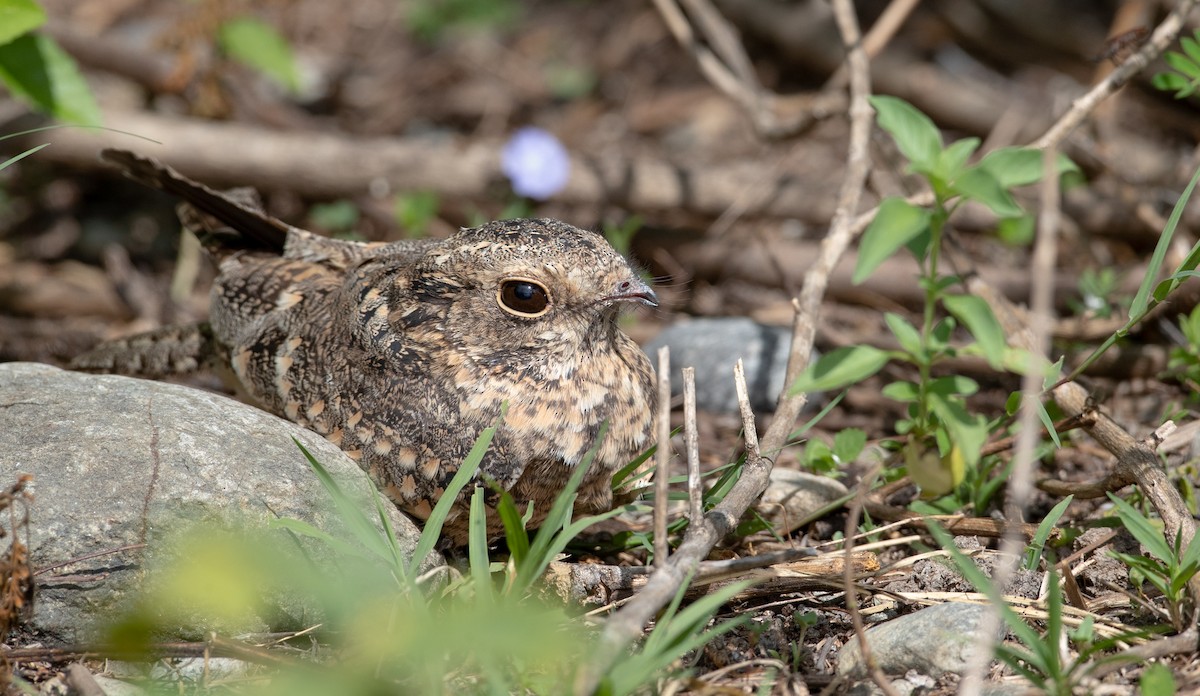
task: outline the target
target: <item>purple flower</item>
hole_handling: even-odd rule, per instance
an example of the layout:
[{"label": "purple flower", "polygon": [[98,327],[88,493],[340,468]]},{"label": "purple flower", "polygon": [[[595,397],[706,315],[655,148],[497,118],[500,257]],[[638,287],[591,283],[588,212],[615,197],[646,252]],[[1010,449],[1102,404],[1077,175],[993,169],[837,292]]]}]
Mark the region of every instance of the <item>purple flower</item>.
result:
[{"label": "purple flower", "polygon": [[570,161],[568,153],[554,135],[542,129],[534,127],[525,127],[518,130],[505,145],[502,151],[502,170],[511,181],[514,190],[517,194],[538,200],[545,200],[564,188],[569,177]]}]

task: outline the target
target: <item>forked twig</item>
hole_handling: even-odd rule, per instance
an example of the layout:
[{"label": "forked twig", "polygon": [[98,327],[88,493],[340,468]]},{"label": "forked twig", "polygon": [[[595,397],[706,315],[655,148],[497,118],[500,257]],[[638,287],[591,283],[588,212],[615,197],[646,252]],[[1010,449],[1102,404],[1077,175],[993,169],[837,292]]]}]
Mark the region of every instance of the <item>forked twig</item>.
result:
[{"label": "forked twig", "polygon": [[[625,648],[640,636],[646,623],[675,595],[687,576],[720,540],[735,529],[740,518],[761,494],[769,482],[771,460],[763,456],[750,456],[751,441],[747,432],[748,455],[740,478],[721,502],[705,515],[701,524],[691,524],[673,556],[651,576],[639,594],[608,619],[593,658],[580,670],[573,691],[580,696],[594,692],[602,677]],[[798,315],[788,373],[808,362],[820,303],[833,265],[852,239],[852,225],[868,170],[868,147],[872,111],[867,100],[869,93],[868,59],[862,48],[851,0],[835,0],[834,5],[847,50],[851,79],[851,136],[847,169],[830,233],[822,249],[821,259],[805,278],[805,316]],[[771,454],[783,447],[804,402],[804,395],[781,395],[781,402],[787,406],[783,413],[777,413],[759,451]]]}]

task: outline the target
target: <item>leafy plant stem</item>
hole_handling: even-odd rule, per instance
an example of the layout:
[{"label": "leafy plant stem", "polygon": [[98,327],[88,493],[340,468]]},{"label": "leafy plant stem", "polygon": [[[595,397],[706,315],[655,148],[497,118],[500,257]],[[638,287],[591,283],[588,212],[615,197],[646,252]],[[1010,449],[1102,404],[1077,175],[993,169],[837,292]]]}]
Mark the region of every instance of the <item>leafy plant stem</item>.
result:
[{"label": "leafy plant stem", "polygon": [[923,270],[925,295],[921,336],[921,353],[917,362],[920,378],[917,385],[918,427],[914,435],[921,438],[931,430],[930,401],[928,390],[932,380],[930,354],[931,340],[936,320],[937,297],[941,292],[937,283],[940,254],[940,243],[947,214],[940,196],[935,204],[936,209],[930,219],[930,228],[929,250]]}]

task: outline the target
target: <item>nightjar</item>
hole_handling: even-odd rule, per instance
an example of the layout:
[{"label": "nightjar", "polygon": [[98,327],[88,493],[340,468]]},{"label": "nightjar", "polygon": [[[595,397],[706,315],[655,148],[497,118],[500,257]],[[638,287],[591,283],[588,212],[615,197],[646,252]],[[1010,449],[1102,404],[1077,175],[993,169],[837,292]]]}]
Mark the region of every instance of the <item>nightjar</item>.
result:
[{"label": "nightjar", "polygon": [[[361,243],[328,239],[268,217],[245,189],[220,193],[192,181],[156,161],[124,151],[106,150],[102,155],[136,181],[181,196],[180,216],[219,265],[208,324],[168,328],[102,345],[74,361],[77,369],[156,377],[193,370],[210,361],[228,366],[248,395],[266,409],[324,435],[359,463],[398,506],[418,519],[426,519],[484,427],[499,424],[479,472],[512,494],[521,510],[533,504],[532,526],[537,526],[606,423],[609,427],[579,491],[577,511],[598,511],[612,507],[610,477],[654,443],[655,392],[651,365],[642,350],[616,326],[622,306],[658,304],[655,293],[601,235],[546,219],[496,221],[440,240]],[[466,541],[467,500],[458,500],[442,534],[444,543],[458,546]],[[502,529],[490,494],[488,529],[494,539]]]}]

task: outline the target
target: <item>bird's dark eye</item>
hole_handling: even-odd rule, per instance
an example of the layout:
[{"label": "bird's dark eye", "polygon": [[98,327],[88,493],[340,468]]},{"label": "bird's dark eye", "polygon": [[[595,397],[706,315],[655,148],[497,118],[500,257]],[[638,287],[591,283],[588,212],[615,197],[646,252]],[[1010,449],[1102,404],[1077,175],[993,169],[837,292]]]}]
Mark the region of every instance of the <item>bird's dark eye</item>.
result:
[{"label": "bird's dark eye", "polygon": [[545,287],[537,282],[525,279],[509,279],[502,282],[498,291],[497,298],[501,308],[515,315],[523,317],[538,317],[548,311],[550,300],[549,294]]}]

